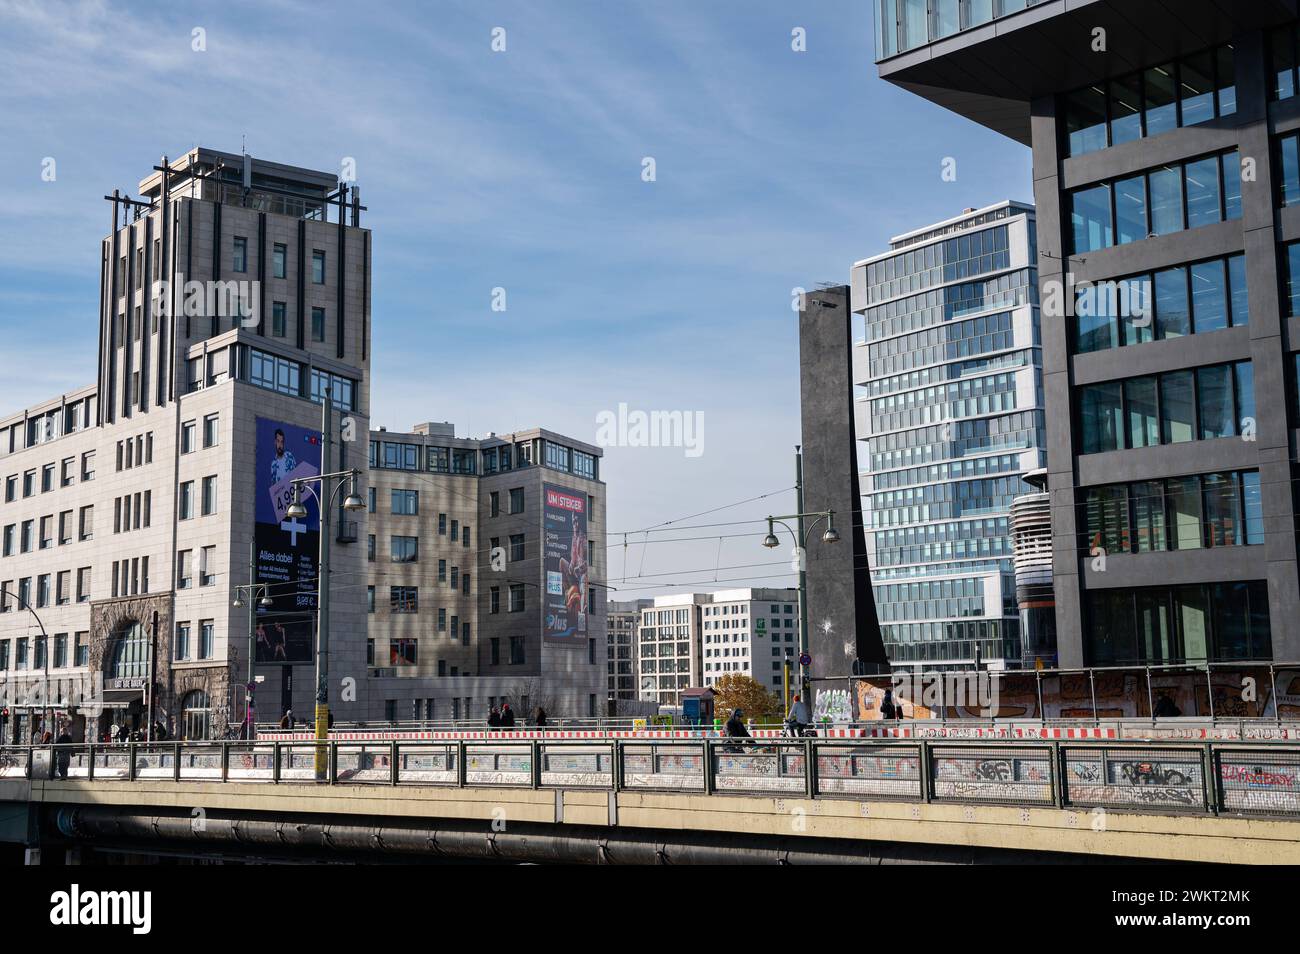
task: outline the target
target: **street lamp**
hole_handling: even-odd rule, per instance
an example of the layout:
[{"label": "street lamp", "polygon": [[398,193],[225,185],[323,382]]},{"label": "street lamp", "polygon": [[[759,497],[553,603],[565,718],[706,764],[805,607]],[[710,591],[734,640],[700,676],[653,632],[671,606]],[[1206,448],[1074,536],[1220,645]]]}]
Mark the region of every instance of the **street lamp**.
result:
[{"label": "street lamp", "polygon": [[318,584],[315,722],[315,774],[317,782],[328,780],[328,662],[330,577],[331,510],[341,490],[346,486],[349,491],[342,504],[344,510],[353,512],[365,509],[366,504],[356,492],[359,473],[355,468],[336,472],[327,472],[330,466],[332,393],[332,386],[326,385],[322,395],[321,474],[292,479],[292,501],[286,512],[287,517],[301,519],[308,515],[301,499],[301,491],[304,487],[316,497],[320,512]]},{"label": "street lamp", "polygon": [[255,597],[261,593],[260,599],[256,600],[257,605],[264,609],[270,609],[274,604],[270,591],[270,584],[256,582],[255,543],[250,542],[249,566],[250,580],[248,584],[234,586],[235,596],[232,605],[236,608],[248,607],[248,667],[246,687],[245,738],[251,741],[255,736],[255,705],[254,698],[255,688],[256,614]]},{"label": "street lamp", "polygon": [[[802,701],[811,706],[811,682],[809,676],[809,668],[802,664],[809,648],[809,609],[807,605],[807,561],[804,556],[810,536],[822,521],[826,521],[826,531],[822,535],[822,543],[840,543],[840,533],[835,527],[835,510],[803,512],[803,459],[797,446],[794,450],[794,487],[799,512],[767,517],[767,535],[763,539],[763,546],[769,548],[780,546],[780,541],[776,537],[776,523],[785,527],[794,539],[794,551],[800,563],[800,688]],[[796,521],[794,528],[786,523],[787,519]],[[802,524],[805,519],[814,520],[808,525]]]}]

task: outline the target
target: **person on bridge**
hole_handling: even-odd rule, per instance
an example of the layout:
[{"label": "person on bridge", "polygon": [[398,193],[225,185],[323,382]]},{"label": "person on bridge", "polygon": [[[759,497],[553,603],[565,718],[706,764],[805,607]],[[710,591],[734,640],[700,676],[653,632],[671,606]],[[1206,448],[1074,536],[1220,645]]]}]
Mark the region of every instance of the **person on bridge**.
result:
[{"label": "person on bridge", "polygon": [[[731,738],[752,738],[750,733],[744,721],[744,715],[742,709],[736,708],[732,712],[725,725],[726,737]],[[739,746],[728,746],[729,751],[740,751]]]},{"label": "person on bridge", "polygon": [[501,716],[500,709],[494,705],[490,709],[487,723],[489,730],[496,730],[500,728],[501,724]]},{"label": "person on bridge", "polygon": [[540,706],[537,708],[535,724],[540,727],[545,727],[547,724],[547,715],[545,709]]},{"label": "person on bridge", "polygon": [[803,736],[811,720],[807,706],[802,700],[800,695],[796,694],[793,698],[793,702],[787,715],[786,724],[791,734],[795,736]]},{"label": "person on bridge", "polygon": [[[57,751],[55,763],[56,777],[62,779],[67,779],[71,754],[68,748],[61,748]],[[56,740],[56,744],[60,746],[70,746],[74,741],[67,726],[65,724]]]},{"label": "person on bridge", "polygon": [[292,731],[295,726],[295,720],[291,709],[287,709],[280,720],[280,728],[283,730],[287,730]]},{"label": "person on bridge", "polygon": [[513,729],[515,722],[514,712],[508,703],[503,703],[501,707],[500,724],[503,729]]},{"label": "person on bridge", "polygon": [[879,711],[882,719],[887,719],[891,720],[896,718],[896,709],[892,694],[892,689],[886,687]]}]

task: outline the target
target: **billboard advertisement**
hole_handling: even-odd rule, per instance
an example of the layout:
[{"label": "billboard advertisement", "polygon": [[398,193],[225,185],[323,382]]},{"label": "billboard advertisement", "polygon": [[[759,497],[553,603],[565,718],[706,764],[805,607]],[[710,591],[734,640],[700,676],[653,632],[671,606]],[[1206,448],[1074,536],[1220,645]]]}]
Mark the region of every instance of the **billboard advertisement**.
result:
[{"label": "billboard advertisement", "polygon": [[584,639],[587,633],[587,595],[589,579],[587,532],[587,513],[588,499],[585,493],[544,483],[543,527],[544,531],[543,550],[545,589],[543,596],[543,636],[547,641],[566,642]]},{"label": "billboard advertisement", "polygon": [[313,493],[304,488],[301,499],[308,512],[306,518],[291,519],[286,512],[292,501],[291,480],[320,474],[321,442],[319,431],[259,417],[256,422],[255,526],[254,530],[256,582],[269,584],[273,606],[266,608],[257,603],[256,656],[258,664],[290,664],[311,663],[313,656],[320,519],[319,503]]}]

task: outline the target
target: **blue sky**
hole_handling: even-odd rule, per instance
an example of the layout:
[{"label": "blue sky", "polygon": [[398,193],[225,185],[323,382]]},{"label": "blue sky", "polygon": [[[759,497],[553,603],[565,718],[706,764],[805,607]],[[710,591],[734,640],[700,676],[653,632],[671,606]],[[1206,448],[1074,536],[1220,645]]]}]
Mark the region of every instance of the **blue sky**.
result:
[{"label": "blue sky", "polygon": [[[645,0],[332,4],[265,0],[211,4],[0,2],[0,180],[6,185],[0,211],[0,414],[89,382],[95,373],[98,241],[110,226],[106,191],[131,190],[159,157],[202,145],[238,152],[242,136],[254,156],[331,171],[352,156],[374,238],[373,422],[399,431],[423,420],[452,420],[462,436],[539,425],[594,442],[598,413],[619,407],[703,414],[704,454],[688,458],[681,448],[608,448],[602,473],[609,486],[610,578],[623,598],[732,585],[789,585],[787,560],[758,546],[758,525],[680,531],[691,542],[642,544],[646,535],[618,535],[793,486],[792,446],[799,441],[797,332],[791,289],[847,280],[851,262],[884,249],[891,235],[1005,198],[1032,199],[1028,150],[884,83],[875,76],[870,5],[859,0]],[[790,492],[690,520],[685,525],[741,520],[794,510]],[[956,181],[939,177],[944,157],[957,159]],[[57,180],[41,181],[45,156],[56,159]],[[490,309],[496,287],[506,289],[506,311]],[[643,158],[654,158],[656,181],[642,181]],[[806,31],[806,52],[790,48],[795,28]],[[505,52],[490,48],[496,27],[505,28]],[[206,51],[191,49],[194,29],[205,30]]]}]

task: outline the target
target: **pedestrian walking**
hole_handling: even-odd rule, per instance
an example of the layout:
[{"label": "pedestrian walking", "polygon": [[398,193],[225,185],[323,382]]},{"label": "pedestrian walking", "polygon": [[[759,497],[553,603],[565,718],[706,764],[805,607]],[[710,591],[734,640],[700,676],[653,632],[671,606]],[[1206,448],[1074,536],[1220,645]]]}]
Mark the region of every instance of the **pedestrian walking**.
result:
[{"label": "pedestrian walking", "polygon": [[497,706],[493,705],[490,710],[487,722],[489,730],[495,731],[501,727],[501,714],[500,710]]},{"label": "pedestrian walking", "polygon": [[500,721],[502,729],[513,729],[515,722],[514,712],[508,703],[503,703],[501,709]]}]

